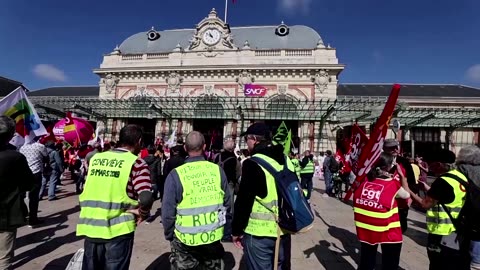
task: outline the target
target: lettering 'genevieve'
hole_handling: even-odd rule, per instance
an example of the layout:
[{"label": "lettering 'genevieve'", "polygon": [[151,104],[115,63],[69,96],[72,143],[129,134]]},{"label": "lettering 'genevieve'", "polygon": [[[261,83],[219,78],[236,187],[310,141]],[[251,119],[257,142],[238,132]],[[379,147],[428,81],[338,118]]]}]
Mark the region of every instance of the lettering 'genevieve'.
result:
[{"label": "lettering 'genevieve'", "polygon": [[92,166],[102,166],[116,168],[122,168],[123,164],[126,161],[122,160],[112,159],[111,160],[104,158],[103,159],[97,158],[99,159],[94,159],[92,163]]}]

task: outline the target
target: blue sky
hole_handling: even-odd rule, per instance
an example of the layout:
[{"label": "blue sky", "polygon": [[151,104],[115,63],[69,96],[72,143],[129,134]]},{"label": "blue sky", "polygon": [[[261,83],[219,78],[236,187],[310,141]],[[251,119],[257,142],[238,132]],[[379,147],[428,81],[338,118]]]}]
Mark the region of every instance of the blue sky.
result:
[{"label": "blue sky", "polygon": [[[338,59],[347,66],[340,78],[341,83],[441,83],[464,84],[480,87],[480,0],[406,0],[400,1],[368,0],[238,0],[229,10],[229,23],[233,26],[256,25],[277,25],[283,20],[288,24],[302,24],[310,26],[319,32],[325,42],[336,48]],[[107,53],[129,36],[138,32],[149,30],[152,25],[157,29],[191,28],[208,14],[211,8],[215,7],[223,18],[224,0],[138,0],[134,1],[116,0],[88,0],[76,1],[54,0],[3,0],[0,10],[0,75],[24,82],[27,87],[34,89],[64,85],[96,85],[99,79],[91,70],[100,66],[103,54]]]}]

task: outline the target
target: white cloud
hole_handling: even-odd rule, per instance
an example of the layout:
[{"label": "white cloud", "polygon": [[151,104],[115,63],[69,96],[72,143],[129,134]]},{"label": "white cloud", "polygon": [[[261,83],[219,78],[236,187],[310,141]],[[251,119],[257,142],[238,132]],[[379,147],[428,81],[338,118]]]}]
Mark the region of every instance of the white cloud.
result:
[{"label": "white cloud", "polygon": [[471,66],[466,72],[466,77],[469,81],[477,83],[480,83],[480,64],[478,64]]},{"label": "white cloud", "polygon": [[52,65],[48,64],[37,64],[33,69],[33,73],[40,78],[45,79],[51,81],[59,82],[63,82],[67,81],[67,78],[64,72],[64,71],[61,70]]},{"label": "white cloud", "polygon": [[312,0],[279,0],[279,7],[281,11],[286,13],[289,14],[296,14],[300,13],[305,14],[309,13]]}]

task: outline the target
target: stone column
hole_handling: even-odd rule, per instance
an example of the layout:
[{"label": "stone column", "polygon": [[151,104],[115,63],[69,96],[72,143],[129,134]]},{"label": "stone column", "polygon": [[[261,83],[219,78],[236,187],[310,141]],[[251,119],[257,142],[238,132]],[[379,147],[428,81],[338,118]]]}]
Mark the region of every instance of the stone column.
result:
[{"label": "stone column", "polygon": [[320,151],[319,147],[321,142],[321,135],[322,131],[320,129],[320,121],[314,121],[314,132],[313,137],[314,135],[313,146],[314,144],[312,151],[314,152],[318,152]]},{"label": "stone column", "polygon": [[193,131],[193,120],[189,119],[191,120],[185,120],[184,125],[184,129],[185,135]]},{"label": "stone column", "polygon": [[104,131],[103,140],[106,141],[111,141],[113,130],[113,122],[114,122],[112,118],[110,118],[106,120],[106,123],[104,123]]},{"label": "stone column", "polygon": [[233,128],[232,130],[233,122],[232,120],[227,120],[225,121],[224,122],[224,127],[223,138],[231,138],[233,133]]},{"label": "stone column", "polygon": [[299,152],[302,153],[310,147],[309,134],[309,122],[307,121],[300,121],[299,124],[299,134],[300,142]]}]

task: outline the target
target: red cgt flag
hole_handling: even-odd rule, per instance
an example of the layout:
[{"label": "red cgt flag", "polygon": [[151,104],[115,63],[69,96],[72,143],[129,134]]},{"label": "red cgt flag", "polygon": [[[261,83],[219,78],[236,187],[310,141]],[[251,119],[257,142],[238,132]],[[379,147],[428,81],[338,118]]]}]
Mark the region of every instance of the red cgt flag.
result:
[{"label": "red cgt flag", "polygon": [[361,184],[372,167],[382,152],[384,140],[389,127],[390,120],[394,111],[400,91],[401,85],[395,84],[392,89],[383,111],[375,125],[374,129],[371,133],[370,137],[364,148],[362,150],[358,159],[358,166],[355,173],[356,177],[355,181],[345,196],[344,200],[348,202],[354,190]]}]

